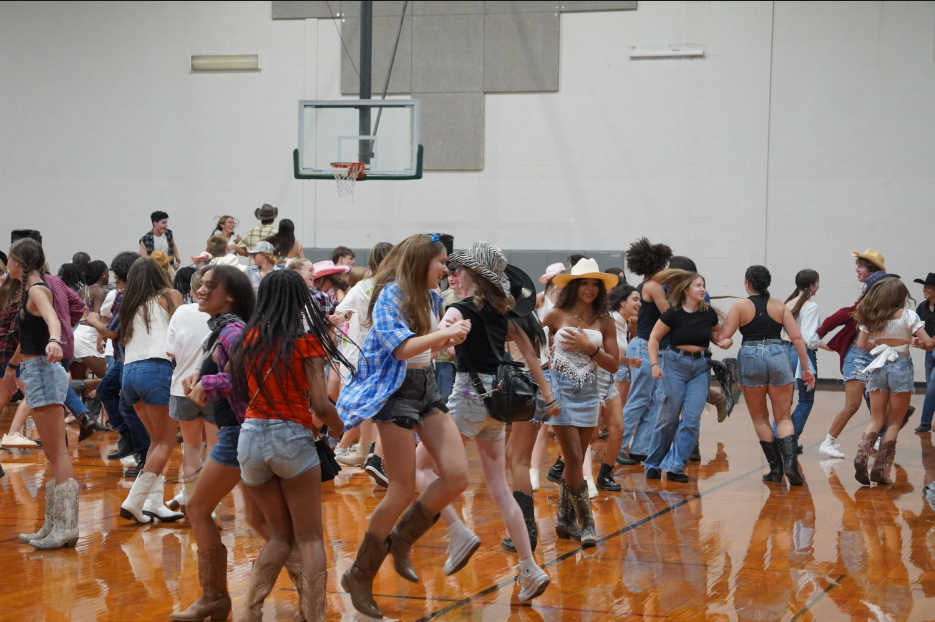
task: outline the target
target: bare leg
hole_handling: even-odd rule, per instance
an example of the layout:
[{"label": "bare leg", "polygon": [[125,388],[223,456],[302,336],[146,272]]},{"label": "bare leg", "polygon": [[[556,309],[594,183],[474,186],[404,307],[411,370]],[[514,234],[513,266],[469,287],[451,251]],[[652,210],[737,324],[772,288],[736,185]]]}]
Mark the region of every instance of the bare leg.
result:
[{"label": "bare leg", "polygon": [[[24,432],[25,423],[31,411],[29,406],[25,399],[24,399],[19,402],[11,424],[9,433],[11,434]],[[16,381],[21,391],[23,387],[21,381]],[[7,401],[13,396],[7,396]]]},{"label": "bare leg", "polygon": [[240,481],[240,470],[220,465],[209,458],[202,469],[195,487],[186,507],[186,515],[199,549],[205,550],[209,547],[222,545],[219,529],[210,515],[224,497],[228,495]]},{"label": "bare leg", "polygon": [[512,432],[506,448],[507,459],[509,460],[511,467],[513,489],[521,491],[530,496],[533,494],[529,475],[529,470],[532,464],[530,459],[539,436],[540,430],[544,426],[535,424],[531,422],[517,422],[512,425]]},{"label": "bare leg", "polygon": [[374,535],[381,542],[385,541],[399,517],[409,505],[415,495],[415,452],[413,432],[400,427],[391,422],[377,422],[375,426],[379,431],[381,437],[386,439],[389,451],[384,464],[388,485],[385,496],[373,511],[367,531]]},{"label": "bare leg", "polygon": [[[432,470],[435,463],[434,457],[428,451],[424,444],[420,443],[416,449],[416,482],[420,490],[425,490],[440,477]],[[457,522],[462,521],[462,517],[453,504],[448,504],[441,512],[441,518],[448,527]]]},{"label": "bare leg", "polygon": [[836,439],[843,431],[847,424],[860,407],[865,387],[865,383],[858,380],[850,380],[845,383],[845,397],[846,399],[844,407],[835,418],[830,427],[829,434]]},{"label": "bare leg", "polygon": [[583,467],[584,455],[595,429],[594,427],[582,428],[562,425],[552,427],[559,441],[565,466],[563,477],[567,485],[576,490],[580,488],[584,476]]},{"label": "bare leg", "polygon": [[151,444],[147,454],[144,471],[162,475],[176,445],[176,422],[168,416],[168,406],[152,406],[137,402],[133,407],[151,438]]},{"label": "bare leg", "polygon": [[54,404],[31,410],[35,424],[43,441],[43,449],[46,457],[50,464],[53,475],[57,483],[61,483],[76,477],[66,449],[65,440],[65,427],[62,416],[63,412],[62,405]]},{"label": "bare leg", "polygon": [[544,452],[547,445],[548,433],[548,424],[544,424],[539,427],[532,453],[530,459],[530,467],[538,470],[541,465]]},{"label": "bare leg", "polygon": [[311,578],[326,569],[326,559],[323,541],[323,532],[321,506],[321,479],[320,468],[316,467],[297,477],[289,480],[279,482],[288,507],[291,519],[294,538],[299,550],[303,572]]},{"label": "bare leg", "polygon": [[204,424],[203,419],[197,419],[190,421],[179,421],[183,439],[182,456],[182,471],[186,478],[192,479],[201,467],[201,457],[202,435]]},{"label": "bare leg", "polygon": [[[623,438],[623,393],[604,402],[602,410],[602,418],[608,430],[608,436],[605,443],[602,462],[612,467],[615,463],[621,447]],[[617,383],[618,387],[622,384],[628,384],[630,383]]]},{"label": "bare leg", "polygon": [[[282,480],[274,476],[268,483],[256,487],[246,486],[247,495],[251,497],[262,510],[265,521],[268,526],[270,536],[260,552],[256,561],[257,565],[269,563],[284,564],[291,554],[295,539],[291,517],[280,485]],[[320,470],[316,468],[312,470],[318,473],[320,478]]]},{"label": "bare leg", "polygon": [[96,379],[102,379],[106,373],[107,369],[106,359],[102,357],[89,357],[83,360],[85,365],[96,377]]},{"label": "bare leg", "polygon": [[354,441],[359,439],[361,435],[361,429],[364,425],[362,424],[355,429],[345,432],[337,446],[337,448],[346,449],[350,447]]},{"label": "bare leg", "polygon": [[767,389],[773,414],[776,424],[778,438],[784,438],[794,434],[794,427],[791,417],[791,408],[794,383],[781,386],[775,386],[769,385]]},{"label": "bare leg", "polygon": [[[904,417],[904,414],[908,409],[912,394],[911,392],[902,392],[900,393],[891,393],[889,396],[888,427],[884,435],[883,441],[892,441],[896,440]],[[877,390],[870,395],[872,400],[873,393],[877,393]]]},{"label": "bare leg", "polygon": [[743,387],[743,394],[746,401],[755,430],[757,436],[760,441],[770,442],[775,439],[769,419],[769,413],[766,400],[769,387],[768,385],[758,387]]},{"label": "bare leg", "polygon": [[523,514],[511,492],[505,476],[504,444],[503,439],[493,441],[475,439],[486,484],[488,493],[496,504],[511,539],[521,560],[532,558],[532,552]]}]

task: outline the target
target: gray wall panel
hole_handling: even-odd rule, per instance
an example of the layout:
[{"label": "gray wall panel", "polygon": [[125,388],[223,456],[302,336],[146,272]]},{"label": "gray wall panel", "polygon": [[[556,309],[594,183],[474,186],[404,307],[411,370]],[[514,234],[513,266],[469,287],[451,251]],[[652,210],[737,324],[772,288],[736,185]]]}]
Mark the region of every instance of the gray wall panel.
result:
[{"label": "gray wall panel", "polygon": [[448,15],[414,16],[412,28],[412,91],[424,93],[481,92],[484,88],[484,14],[468,15]]},{"label": "gray wall panel", "polygon": [[[372,94],[375,99],[381,94],[394,44],[399,28],[399,21],[398,17],[373,17],[372,66]],[[355,67],[359,70],[360,40],[360,18],[348,17],[341,25],[342,36],[353,61],[353,66],[342,47],[341,78],[341,90],[344,95],[359,95],[359,77]],[[393,68],[388,92],[392,94],[405,94],[411,92],[412,36],[412,20],[407,10]]]},{"label": "gray wall panel", "polygon": [[566,1],[557,3],[561,5],[561,12],[577,12],[600,11],[633,10],[637,10],[637,0],[632,0],[628,1]]},{"label": "gray wall panel", "polygon": [[484,119],[484,92],[475,93],[414,93],[412,98],[421,101],[420,139],[424,147],[424,170],[481,170],[483,165]]},{"label": "gray wall panel", "polygon": [[327,1],[290,1],[274,0],[272,3],[272,19],[288,19],[331,18],[333,13],[335,14],[339,12],[341,7],[341,2],[332,1],[330,12]]},{"label": "gray wall panel", "polygon": [[486,15],[484,63],[484,92],[532,92],[559,91],[560,45],[560,16],[553,12],[541,13],[503,13]]},{"label": "gray wall panel", "polygon": [[[373,16],[396,16],[398,24],[398,19],[402,12],[404,2],[401,0],[381,0],[373,2]],[[332,1],[331,6],[333,11],[337,5],[341,4],[341,12],[350,17],[359,17],[361,13],[361,2],[358,0],[347,0],[340,2]],[[412,2],[410,2],[405,14],[410,15],[412,11]]]},{"label": "gray wall panel", "polygon": [[485,2],[481,1],[448,1],[444,2],[433,0],[428,1],[422,0],[418,0],[412,3],[414,15],[450,15],[473,14],[481,14],[485,12]]},{"label": "gray wall panel", "polygon": [[535,12],[557,12],[561,3],[556,0],[551,1],[487,1],[485,4],[487,13],[512,13]]}]

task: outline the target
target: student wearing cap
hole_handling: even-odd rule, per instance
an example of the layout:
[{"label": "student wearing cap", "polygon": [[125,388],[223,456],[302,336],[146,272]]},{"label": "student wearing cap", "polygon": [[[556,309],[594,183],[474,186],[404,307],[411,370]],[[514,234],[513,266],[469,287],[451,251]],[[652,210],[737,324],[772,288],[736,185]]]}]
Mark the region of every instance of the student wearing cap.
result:
[{"label": "student wearing cap", "polygon": [[255,292],[264,276],[277,268],[277,258],[273,245],[266,241],[260,241],[256,245],[249,253],[252,258],[253,265],[248,266],[245,272],[249,279]]},{"label": "student wearing cap", "polygon": [[[278,230],[272,225],[278,216],[278,207],[274,207],[268,204],[264,204],[261,208],[257,208],[254,213],[255,218],[261,222],[249,230],[236,246],[236,252],[241,256],[248,256],[249,250],[255,248],[258,243],[276,234]],[[255,262],[251,257],[250,266]]]},{"label": "student wearing cap", "polygon": [[[920,425],[914,430],[918,433],[931,432],[932,419],[935,412],[935,352],[928,350],[925,354],[925,377],[927,384],[926,393],[922,409]],[[918,305],[916,312],[925,324],[925,330],[929,337],[935,337],[935,273],[928,273],[925,280],[917,278],[914,282],[923,285],[923,301]]]}]

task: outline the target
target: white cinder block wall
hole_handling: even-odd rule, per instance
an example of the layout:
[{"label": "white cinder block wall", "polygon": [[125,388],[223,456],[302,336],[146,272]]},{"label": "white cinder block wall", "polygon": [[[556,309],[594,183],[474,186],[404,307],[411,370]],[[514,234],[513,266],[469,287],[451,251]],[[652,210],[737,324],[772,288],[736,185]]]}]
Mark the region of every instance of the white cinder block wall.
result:
[{"label": "white cinder block wall", "polygon": [[[336,198],[333,183],[293,180],[291,154],[297,143],[297,100],[339,98],[340,41],[333,21],[272,21],[269,2],[211,3],[86,3],[0,3],[0,240],[15,228],[40,228],[54,268],[80,249],[107,260],[120,250],[136,248],[153,209],[167,210],[183,256],[199,252],[220,213],[237,215],[246,231],[255,208],[267,201],[294,220],[305,246],[367,246],[425,230],[453,232],[460,247],[481,238],[508,249],[621,249],[643,234],[695,259],[714,294],[742,295],[743,268],[762,261],[773,270],[775,295],[789,294],[796,270],[809,266],[822,272],[820,304],[825,315],[854,300],[859,291],[849,253],[872,245],[886,255],[889,269],[904,276],[918,300],[922,290],[910,280],[935,269],[930,219],[935,199],[935,3],[642,2],[636,12],[562,14],[561,92],[486,96],[485,169],[480,172],[430,172],[419,182],[360,184],[354,200]],[[191,75],[188,57],[200,53],[260,53],[264,69],[258,74]],[[704,60],[629,61],[630,44],[701,43],[707,52]],[[820,376],[838,376],[837,356],[820,354]]]}]

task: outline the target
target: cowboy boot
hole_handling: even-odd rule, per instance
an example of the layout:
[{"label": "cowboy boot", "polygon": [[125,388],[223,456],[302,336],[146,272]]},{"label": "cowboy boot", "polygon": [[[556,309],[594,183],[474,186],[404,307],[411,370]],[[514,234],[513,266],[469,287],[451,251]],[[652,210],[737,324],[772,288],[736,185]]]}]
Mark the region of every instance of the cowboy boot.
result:
[{"label": "cowboy boot", "polygon": [[862,439],[858,447],[857,454],[854,461],[855,473],[855,477],[857,481],[864,485],[870,485],[870,481],[867,470],[867,463],[869,459],[869,455],[878,437],[878,432],[870,432],[862,434]]},{"label": "cowboy boot", "polygon": [[144,506],[148,498],[149,493],[159,477],[153,472],[142,472],[135,480],[133,485],[126,499],[121,505],[120,514],[121,518],[132,520],[138,523],[148,523],[152,520],[150,516],[144,513]]},{"label": "cowboy boot", "polygon": [[296,589],[299,599],[299,611],[293,615],[295,619],[301,621],[305,620],[304,613],[304,606],[302,584],[301,560],[297,545],[294,545],[290,556],[285,563],[285,568],[290,579]]},{"label": "cowboy boot", "polygon": [[303,604],[302,619],[308,622],[324,622],[327,608],[326,593],[327,575],[326,571],[321,571],[311,579],[303,573],[301,575],[301,583],[300,600]]},{"label": "cowboy boot", "polygon": [[372,589],[373,580],[389,551],[386,541],[382,541],[370,532],[366,532],[354,563],[344,574],[341,580],[342,588],[351,595],[352,604],[357,611],[364,615],[374,618],[381,619],[383,615],[373,598]]},{"label": "cowboy boot", "polygon": [[889,467],[893,460],[895,452],[896,440],[884,441],[878,451],[872,468],[869,474],[869,479],[878,484],[888,485],[893,483],[885,474],[886,468]]},{"label": "cowboy boot", "polygon": [[[514,490],[513,495],[523,514],[529,538],[532,551],[535,551],[537,544],[537,525],[535,519],[533,497],[519,490]],[[516,552],[516,548],[509,536],[503,538],[501,545],[505,550],[512,552]]]},{"label": "cowboy boot", "polygon": [[576,521],[576,515],[573,504],[572,498],[574,494],[567,486],[564,480],[559,480],[559,501],[555,525],[556,535],[560,538],[577,540],[581,540],[581,534]]},{"label": "cowboy boot", "polygon": [[54,521],[52,516],[54,503],[54,493],[56,486],[54,477],[46,483],[45,510],[45,522],[38,532],[29,534],[19,534],[18,539],[25,543],[29,543],[30,541],[45,538],[52,530]]},{"label": "cowboy boot", "polygon": [[419,578],[412,565],[410,557],[410,550],[413,543],[420,537],[434,524],[438,517],[429,513],[417,498],[412,503],[400,518],[389,535],[389,551],[393,556],[395,569],[400,576],[406,580],[415,583],[419,583]]},{"label": "cowboy boot", "polygon": [[270,562],[264,563],[255,562],[244,602],[244,607],[236,618],[237,622],[262,622],[262,610],[265,599],[271,592],[282,569],[283,563]]},{"label": "cowboy boot", "polygon": [[800,486],[803,485],[804,481],[798,467],[797,457],[798,453],[797,448],[797,443],[793,434],[782,438],[777,439],[780,451],[783,458],[783,470],[790,485]]},{"label": "cowboy boot", "polygon": [[143,514],[152,518],[158,518],[160,522],[174,522],[184,517],[184,513],[172,511],[164,505],[164,476],[160,475],[152,485],[143,506]]},{"label": "cowboy boot", "polygon": [[583,547],[596,546],[597,539],[587,483],[583,482],[577,493],[573,499],[574,509],[580,528],[580,540]]},{"label": "cowboy boot", "polygon": [[28,542],[35,548],[43,550],[74,547],[78,539],[78,514],[79,510],[78,499],[79,483],[72,478],[55,487],[53,514],[53,528],[45,538]]},{"label": "cowboy boot", "polygon": [[778,483],[782,482],[783,474],[783,467],[781,454],[778,439],[771,441],[760,441],[761,447],[765,455],[770,468],[769,472],[763,475],[762,479],[764,482],[769,481]]},{"label": "cowboy boot", "polygon": [[165,503],[166,507],[173,511],[179,511],[183,513],[186,513],[187,500],[190,498],[194,490],[196,480],[193,480],[183,474],[182,475],[183,490],[172,499]]},{"label": "cowboy boot", "polygon": [[227,588],[226,574],[227,570],[227,550],[224,544],[203,549],[199,549],[198,558],[198,575],[202,593],[196,601],[187,609],[181,612],[168,615],[169,619],[178,622],[200,622],[210,616],[212,620],[226,620],[231,610],[231,601]]}]

